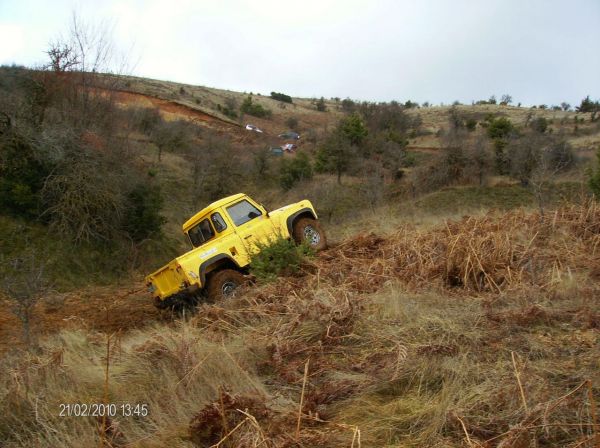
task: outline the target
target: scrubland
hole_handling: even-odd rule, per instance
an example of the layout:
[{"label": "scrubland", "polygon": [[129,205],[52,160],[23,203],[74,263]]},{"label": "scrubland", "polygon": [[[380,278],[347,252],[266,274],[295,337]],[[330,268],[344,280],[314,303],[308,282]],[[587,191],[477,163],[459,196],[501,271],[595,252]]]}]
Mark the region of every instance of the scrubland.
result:
[{"label": "scrubland", "polygon": [[[357,234],[341,241],[304,264],[299,274],[245,290],[227,302],[201,305],[196,312],[128,331],[63,330],[41,341],[38,351],[17,351],[4,357],[2,368],[0,433],[7,446],[105,446],[340,447],[478,446],[503,447],[548,446],[597,447],[597,420],[599,352],[600,207],[592,202],[581,205],[565,205],[545,214],[519,209],[506,212],[490,212],[428,225],[400,224],[393,231]],[[148,403],[147,417],[59,417],[59,403]]]},{"label": "scrubland", "polygon": [[[288,97],[292,104],[262,95],[129,77],[102,75],[78,65],[65,68],[56,60],[43,69],[0,67],[0,447],[502,447],[554,447],[589,448],[599,446],[600,296],[600,105],[587,96],[576,109],[545,106],[516,107],[475,100],[472,105],[435,106],[396,102],[382,103]],[[180,223],[213,200],[244,191],[271,209],[305,198],[314,202],[331,247],[303,261],[299,270],[266,283],[260,279],[229,300],[175,312],[155,310],[144,289],[143,276],[186,249]],[[114,404],[115,416],[61,415],[61,404]],[[291,129],[302,134],[296,153],[275,157],[270,148],[284,143],[278,134]],[[122,406],[144,405],[149,413],[125,415]],[[245,131],[246,122],[259,126],[263,133]]]}]

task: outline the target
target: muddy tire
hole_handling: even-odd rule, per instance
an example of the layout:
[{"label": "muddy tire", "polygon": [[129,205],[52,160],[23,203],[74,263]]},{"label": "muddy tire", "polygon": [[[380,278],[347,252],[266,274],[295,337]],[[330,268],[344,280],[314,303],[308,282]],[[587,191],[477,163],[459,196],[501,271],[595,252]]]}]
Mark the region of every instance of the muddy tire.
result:
[{"label": "muddy tire", "polygon": [[245,284],[246,280],[241,272],[231,269],[224,269],[214,273],[209,277],[206,288],[208,297],[210,301],[218,301],[233,296],[237,288]]},{"label": "muddy tire", "polygon": [[313,250],[318,251],[325,249],[327,246],[327,242],[325,234],[319,222],[311,218],[301,218],[294,224],[292,236],[296,244],[300,244],[305,240]]}]

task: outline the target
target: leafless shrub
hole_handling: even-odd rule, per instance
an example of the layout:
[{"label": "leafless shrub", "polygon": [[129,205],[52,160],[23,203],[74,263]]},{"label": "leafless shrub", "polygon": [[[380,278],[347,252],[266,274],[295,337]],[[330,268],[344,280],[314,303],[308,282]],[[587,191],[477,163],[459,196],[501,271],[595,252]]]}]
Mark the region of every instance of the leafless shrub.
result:
[{"label": "leafless shrub", "polygon": [[385,180],[383,168],[377,163],[369,163],[367,162],[363,164],[364,174],[364,180],[360,186],[360,191],[365,200],[370,206],[372,211],[374,211],[377,205],[381,204],[385,194]]},{"label": "leafless shrub", "polygon": [[448,173],[445,164],[443,156],[437,155],[433,159],[425,164],[420,165],[411,171],[409,182],[411,192],[414,198],[418,194],[428,193],[440,189],[449,184]]},{"label": "leafless shrub", "polygon": [[520,181],[522,186],[530,188],[535,195],[542,218],[548,201],[549,186],[555,181],[557,175],[571,168],[575,163],[575,157],[569,144],[560,138],[534,132],[530,132],[519,138],[511,141],[507,148],[507,154],[511,175]]},{"label": "leafless shrub", "polygon": [[78,243],[102,240],[109,240],[115,236],[118,231],[121,218],[124,212],[126,199],[123,189],[123,178],[115,171],[115,167],[106,160],[91,153],[75,156],[64,163],[62,169],[48,177],[42,191],[43,200],[48,206],[44,214],[49,218],[55,231]]},{"label": "leafless shrub", "polygon": [[466,173],[469,177],[477,179],[478,186],[483,186],[485,179],[491,172],[493,165],[493,157],[489,140],[483,136],[479,136],[468,148],[466,152],[466,156],[468,161],[466,169]]},{"label": "leafless shrub", "polygon": [[240,159],[234,152],[229,139],[213,134],[208,134],[201,143],[191,146],[186,157],[191,161],[192,201],[195,207],[202,203],[218,199],[229,194],[236,193],[240,188],[240,182],[244,180],[243,172]]},{"label": "leafless shrub", "polygon": [[166,151],[184,153],[190,150],[199,134],[199,128],[193,124],[185,120],[167,121],[161,121],[159,120],[154,123],[151,133],[152,139],[158,148],[158,152],[157,157],[159,162],[161,161],[162,153]]},{"label": "leafless shrub", "polygon": [[21,322],[23,331],[23,339],[28,348],[32,342],[31,331],[31,323],[33,310],[37,302],[41,299],[43,294],[47,287],[45,272],[45,265],[37,255],[33,252],[25,253],[20,256],[9,259],[0,258],[0,274],[3,278],[0,284],[0,292],[8,302],[11,309]]}]

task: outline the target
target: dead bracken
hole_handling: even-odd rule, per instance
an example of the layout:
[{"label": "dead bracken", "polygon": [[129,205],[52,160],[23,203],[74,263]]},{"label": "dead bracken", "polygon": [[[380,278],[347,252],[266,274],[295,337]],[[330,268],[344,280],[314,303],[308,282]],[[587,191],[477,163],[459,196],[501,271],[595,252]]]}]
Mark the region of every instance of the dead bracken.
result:
[{"label": "dead bracken", "polygon": [[[426,231],[407,225],[388,235],[362,234],[339,243],[307,263],[300,272],[265,285],[247,288],[231,300],[201,305],[193,316],[124,333],[110,342],[109,394],[132,402],[147,401],[151,412],[147,420],[111,419],[109,428],[118,428],[118,439],[134,446],[263,447],[457,446],[518,448],[528,446],[597,447],[599,387],[597,377],[599,352],[598,335],[600,285],[591,273],[598,267],[600,242],[600,207],[592,203],[560,208],[541,219],[540,214],[521,211],[494,213],[448,222]],[[50,407],[68,390],[89,390],[89,384],[102,384],[102,378],[93,376],[106,362],[106,336],[90,331],[65,331],[42,345],[39,353],[9,358],[2,368],[2,411],[9,405],[20,425],[35,425],[35,406]],[[66,438],[71,436],[62,422],[49,417],[48,425],[64,428]],[[43,399],[26,391],[51,390]],[[0,420],[5,428],[17,421]],[[110,313],[95,318],[111,319]]]}]

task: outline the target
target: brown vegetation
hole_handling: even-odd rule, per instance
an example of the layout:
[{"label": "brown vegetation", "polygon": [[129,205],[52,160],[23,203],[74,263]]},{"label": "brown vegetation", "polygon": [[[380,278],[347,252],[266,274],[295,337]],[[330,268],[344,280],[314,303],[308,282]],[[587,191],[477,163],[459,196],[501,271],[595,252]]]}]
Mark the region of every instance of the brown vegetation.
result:
[{"label": "brown vegetation", "polygon": [[[302,272],[247,291],[229,302],[201,306],[191,319],[119,334],[111,349],[109,388],[111,400],[148,403],[152,412],[145,418],[111,418],[126,446],[219,446],[223,447],[362,446],[462,446],[507,447],[542,446],[593,447],[597,436],[596,408],[600,395],[597,381],[599,328],[597,267],[600,263],[600,210],[596,203],[559,208],[542,221],[539,214],[518,211],[452,220],[428,230],[406,225],[389,235],[362,234],[341,242],[304,266]],[[68,330],[42,343],[39,353],[5,357],[0,392],[4,398],[0,430],[11,446],[21,446],[19,440],[38,446],[80,446],[83,440],[97,444],[98,432],[89,418],[57,418],[56,403],[67,401],[98,400],[102,397],[104,338],[99,333]],[[37,425],[31,414],[35,408],[44,426]],[[134,323],[138,312],[134,307],[129,315]]]},{"label": "brown vegetation", "polygon": [[[515,107],[488,104],[417,108],[414,103],[380,103],[290,98],[284,102],[264,96],[96,73],[111,53],[102,36],[89,36],[75,21],[72,41],[52,44],[49,65],[42,70],[3,68],[0,74],[0,211],[0,273],[3,277],[0,318],[0,439],[3,446],[273,447],[450,446],[487,447],[564,446],[572,448],[598,446],[599,348],[600,210],[584,186],[584,163],[600,140],[596,114]],[[177,245],[168,239],[180,235],[180,223],[209,201],[239,191],[251,193],[271,206],[309,197],[337,242],[316,258],[287,271],[273,283],[248,288],[240,296],[176,316],[155,310],[137,281]],[[148,416],[59,417],[60,403],[147,403]],[[290,127],[302,134],[297,152],[276,159],[268,148],[283,142],[277,135]],[[239,126],[250,120],[265,133],[248,132]],[[539,213],[512,208],[535,203]],[[97,49],[75,45],[78,40],[97,44]],[[120,285],[97,286],[120,278]],[[489,206],[509,211],[488,213]]]}]

